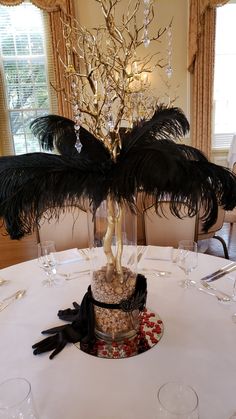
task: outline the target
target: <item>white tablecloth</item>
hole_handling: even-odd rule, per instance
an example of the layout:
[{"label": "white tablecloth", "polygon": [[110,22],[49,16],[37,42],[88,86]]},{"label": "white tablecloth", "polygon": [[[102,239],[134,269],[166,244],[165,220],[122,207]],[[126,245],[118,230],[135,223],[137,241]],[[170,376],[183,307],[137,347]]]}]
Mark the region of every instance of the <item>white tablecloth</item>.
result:
[{"label": "white tablecloth", "polygon": [[[46,288],[42,286],[43,273],[36,261],[30,261],[4,269],[0,272],[0,276],[11,282],[0,287],[0,299],[19,289],[27,288],[27,295],[4,310],[0,314],[0,382],[11,377],[22,376],[30,380],[40,419],[152,419],[156,418],[157,402],[157,388],[166,381],[179,380],[189,384],[197,391],[200,399],[200,419],[228,419],[236,409],[236,326],[231,319],[232,312],[236,312],[236,303],[223,304],[218,302],[216,298],[202,293],[195,288],[183,289],[178,284],[184,273],[171,261],[148,260],[149,265],[173,271],[169,278],[155,278],[148,275],[148,307],[158,313],[164,322],[164,334],[159,343],[150,350],[142,354],[131,358],[114,360],[98,358],[85,354],[70,343],[58,356],[49,361],[49,352],[35,357],[31,348],[32,344],[42,339],[41,331],[63,323],[57,317],[57,310],[70,307],[73,301],[80,302],[89,284],[89,276],[68,281],[61,287]],[[191,274],[193,279],[208,274],[227,263],[225,259],[199,254],[199,267]],[[225,277],[217,281],[217,287],[230,290],[233,282]],[[78,269],[78,262],[65,266],[72,271]]]}]

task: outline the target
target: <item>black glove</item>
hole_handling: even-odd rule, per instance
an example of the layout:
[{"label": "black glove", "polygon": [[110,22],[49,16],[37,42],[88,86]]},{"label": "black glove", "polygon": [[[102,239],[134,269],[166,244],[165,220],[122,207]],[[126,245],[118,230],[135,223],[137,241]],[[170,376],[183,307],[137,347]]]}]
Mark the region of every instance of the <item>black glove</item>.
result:
[{"label": "black glove", "polygon": [[[72,343],[81,342],[85,348],[91,347],[95,341],[95,326],[94,305],[107,306],[105,303],[97,302],[92,297],[91,286],[89,286],[88,290],[84,296],[80,306],[77,302],[73,302],[74,309],[58,310],[58,317],[62,320],[72,322],[65,325],[56,327],[43,331],[42,334],[47,334],[52,335],[38,342],[32,346],[34,355],[40,354],[44,352],[53,350],[49,358],[53,359],[59,352],[63,350],[67,343]],[[138,273],[134,294],[129,300],[126,300],[120,303],[120,308],[127,312],[138,308],[140,311],[145,307],[147,292],[146,278],[142,275]],[[113,304],[113,308],[117,305]]]},{"label": "black glove", "polygon": [[75,329],[73,324],[69,325],[60,326],[45,330],[41,334],[53,334],[53,336],[50,336],[37,343],[32,346],[34,355],[37,355],[49,351],[54,350],[48,358],[53,359],[55,355],[62,351],[68,342],[75,343],[81,340],[81,335],[78,330]]},{"label": "black glove", "polygon": [[69,308],[64,310],[59,310],[58,312],[58,316],[61,320],[65,320],[66,321],[72,322],[77,320],[77,321],[79,320],[80,306],[78,303],[74,302],[73,303],[74,309]]},{"label": "black glove", "polygon": [[89,292],[87,292],[84,296],[80,307],[76,302],[73,303],[74,309],[59,310],[58,315],[60,319],[73,322],[62,326],[53,327],[42,332],[42,334],[54,334],[38,342],[32,346],[34,355],[36,355],[53,350],[53,351],[49,357],[51,360],[56,355],[63,350],[67,343],[72,343],[81,342],[85,344],[91,345],[95,342],[94,327],[94,311]]}]

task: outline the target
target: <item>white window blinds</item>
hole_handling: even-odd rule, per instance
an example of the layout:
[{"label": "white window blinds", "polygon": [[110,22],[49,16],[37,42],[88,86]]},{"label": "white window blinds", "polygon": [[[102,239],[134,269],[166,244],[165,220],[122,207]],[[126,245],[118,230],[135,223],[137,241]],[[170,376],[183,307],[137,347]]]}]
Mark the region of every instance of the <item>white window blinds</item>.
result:
[{"label": "white window blinds", "polygon": [[236,2],[234,0],[221,7],[217,8],[216,31],[215,58],[214,91],[214,118],[213,149],[226,149],[230,146],[233,136],[236,132],[236,81],[235,77],[236,71],[236,45],[235,41],[236,37],[236,27],[235,23],[236,19]]},{"label": "white window blinds", "polygon": [[213,149],[226,149],[230,147],[234,134],[235,133],[221,133],[217,134],[214,134],[213,137],[213,141],[212,143]]},{"label": "white window blinds", "polygon": [[1,124],[5,126],[5,135],[2,141],[2,150],[4,154],[19,154],[38,151],[40,150],[38,142],[32,135],[29,128],[30,122],[38,116],[49,113],[50,107],[50,91],[48,67],[48,62],[52,72],[51,58],[46,56],[49,50],[48,43],[46,48],[45,36],[48,32],[47,15],[30,3],[26,2],[13,7],[0,6],[0,50],[1,74],[3,83],[0,94],[0,106],[4,111],[4,120]]}]

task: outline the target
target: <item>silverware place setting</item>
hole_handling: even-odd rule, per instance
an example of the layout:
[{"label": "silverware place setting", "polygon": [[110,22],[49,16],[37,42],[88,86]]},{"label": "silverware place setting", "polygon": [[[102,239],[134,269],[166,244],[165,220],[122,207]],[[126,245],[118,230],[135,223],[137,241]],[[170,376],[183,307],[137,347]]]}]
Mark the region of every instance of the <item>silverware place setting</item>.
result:
[{"label": "silverware place setting", "polygon": [[0,286],[4,285],[10,282],[9,280],[6,280],[2,278],[0,278]]},{"label": "silverware place setting", "polygon": [[7,307],[12,303],[20,299],[26,294],[26,290],[24,288],[23,290],[19,290],[7,297],[0,301],[0,311],[4,310]]}]

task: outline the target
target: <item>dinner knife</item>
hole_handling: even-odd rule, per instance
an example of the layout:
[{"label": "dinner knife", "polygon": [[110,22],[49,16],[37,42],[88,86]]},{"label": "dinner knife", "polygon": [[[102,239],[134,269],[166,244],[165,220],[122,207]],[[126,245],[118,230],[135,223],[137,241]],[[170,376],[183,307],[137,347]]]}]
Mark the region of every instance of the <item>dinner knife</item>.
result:
[{"label": "dinner knife", "polygon": [[201,281],[204,281],[209,282],[214,281],[231,272],[235,270],[236,270],[236,263],[234,262],[232,262],[226,265],[222,268],[202,278],[201,277]]}]

